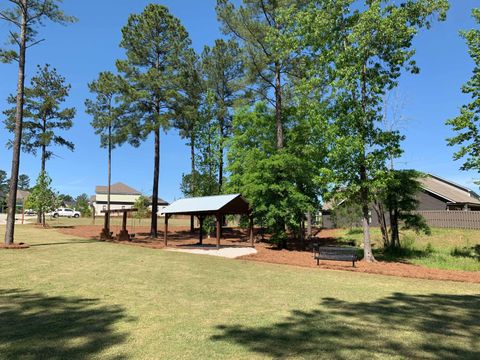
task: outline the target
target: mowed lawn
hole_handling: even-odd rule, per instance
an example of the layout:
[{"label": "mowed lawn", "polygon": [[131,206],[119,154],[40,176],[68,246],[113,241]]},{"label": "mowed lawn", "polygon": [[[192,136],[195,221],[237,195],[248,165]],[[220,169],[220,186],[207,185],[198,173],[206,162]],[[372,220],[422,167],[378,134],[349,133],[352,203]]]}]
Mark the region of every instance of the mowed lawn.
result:
[{"label": "mowed lawn", "polygon": [[[61,234],[52,229],[44,230],[29,226],[17,226],[17,239],[32,244],[28,250],[0,250],[0,359],[244,359],[267,358],[354,359],[379,358],[480,359],[480,285],[473,284],[409,279],[348,272],[308,269],[180,253],[78,239]],[[4,227],[0,227],[0,235],[3,239]]]},{"label": "mowed lawn", "polygon": [[[474,246],[480,246],[480,230],[456,229],[449,229],[431,228],[431,235],[420,234],[410,230],[401,230],[401,240],[403,248],[403,253],[392,255],[384,254],[382,250],[383,244],[381,233],[379,228],[371,228],[372,242],[376,256],[380,259],[390,261],[407,261],[417,265],[439,269],[473,271],[480,271],[480,255]],[[336,236],[342,241],[354,241],[357,246],[361,246],[363,242],[363,233],[361,229],[337,229]]]}]

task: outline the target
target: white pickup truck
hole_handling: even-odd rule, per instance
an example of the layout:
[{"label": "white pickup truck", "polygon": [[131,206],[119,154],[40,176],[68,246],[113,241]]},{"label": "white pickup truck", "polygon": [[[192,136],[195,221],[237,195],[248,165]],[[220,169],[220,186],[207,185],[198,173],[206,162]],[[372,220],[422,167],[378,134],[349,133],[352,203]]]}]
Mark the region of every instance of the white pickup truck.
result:
[{"label": "white pickup truck", "polygon": [[81,213],[72,209],[66,208],[61,208],[57,209],[48,214],[54,218],[62,217],[66,217],[71,218],[71,217],[75,218],[79,218],[81,215]]}]

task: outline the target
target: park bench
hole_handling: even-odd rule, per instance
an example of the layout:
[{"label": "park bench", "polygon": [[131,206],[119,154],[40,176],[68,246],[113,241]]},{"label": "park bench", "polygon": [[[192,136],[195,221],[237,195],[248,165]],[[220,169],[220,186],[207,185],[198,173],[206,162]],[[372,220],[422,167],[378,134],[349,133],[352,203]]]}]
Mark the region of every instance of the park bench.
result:
[{"label": "park bench", "polygon": [[351,261],[353,266],[355,268],[355,263],[358,259],[357,254],[357,249],[354,247],[343,247],[321,246],[318,244],[314,244],[313,249],[314,257],[317,261],[317,265],[319,265],[319,260]]}]

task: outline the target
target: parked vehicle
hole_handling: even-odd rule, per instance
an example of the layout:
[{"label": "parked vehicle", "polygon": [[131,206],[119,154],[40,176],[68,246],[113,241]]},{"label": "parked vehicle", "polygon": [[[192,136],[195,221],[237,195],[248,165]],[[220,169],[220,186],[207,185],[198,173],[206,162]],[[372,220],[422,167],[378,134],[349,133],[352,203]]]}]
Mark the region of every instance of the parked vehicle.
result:
[{"label": "parked vehicle", "polygon": [[60,208],[58,209],[57,209],[48,214],[54,218],[62,217],[75,218],[79,218],[81,215],[81,213],[72,209],[68,208]]},{"label": "parked vehicle", "polygon": [[37,213],[32,209],[27,209],[24,211],[24,215],[29,216],[37,215]]}]

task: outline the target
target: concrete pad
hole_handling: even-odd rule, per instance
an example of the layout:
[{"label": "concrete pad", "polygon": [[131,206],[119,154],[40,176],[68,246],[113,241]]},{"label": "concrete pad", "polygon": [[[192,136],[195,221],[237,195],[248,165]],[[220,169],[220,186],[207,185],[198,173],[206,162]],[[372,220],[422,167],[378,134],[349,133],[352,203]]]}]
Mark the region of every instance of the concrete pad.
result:
[{"label": "concrete pad", "polygon": [[239,257],[258,253],[256,249],[249,247],[221,247],[220,249],[216,249],[216,247],[196,247],[194,248],[188,248],[190,249],[184,248],[181,249],[177,248],[168,248],[167,251],[182,252],[195,254],[216,256],[234,259]]}]

